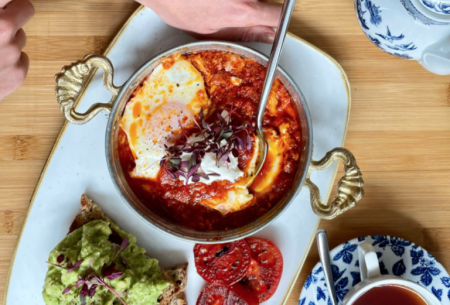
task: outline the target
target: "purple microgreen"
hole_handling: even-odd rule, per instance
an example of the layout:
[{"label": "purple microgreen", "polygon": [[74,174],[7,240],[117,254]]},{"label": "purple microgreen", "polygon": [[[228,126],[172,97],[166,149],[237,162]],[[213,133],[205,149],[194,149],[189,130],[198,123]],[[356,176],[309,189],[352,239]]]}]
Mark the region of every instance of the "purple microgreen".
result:
[{"label": "purple microgreen", "polygon": [[233,148],[232,151],[233,156],[236,158],[239,156],[239,153],[237,148]]},{"label": "purple microgreen", "polygon": [[102,277],[107,278],[111,280],[115,279],[119,277],[123,274],[123,271],[115,269],[116,264],[114,263],[116,262],[112,262],[111,264],[107,266],[105,264],[102,268]]},{"label": "purple microgreen", "polygon": [[112,233],[108,236],[108,240],[113,244],[121,245],[119,244],[121,244],[123,240],[121,236],[110,226],[109,226],[111,230]]},{"label": "purple microgreen", "polygon": [[175,173],[173,173],[169,170],[167,170],[167,172],[171,177],[173,179],[177,179],[177,177],[173,174]]},{"label": "purple microgreen", "polygon": [[52,263],[48,261],[44,261],[47,263],[54,266],[61,268],[66,269],[65,267],[60,264],[58,264]]},{"label": "purple microgreen", "polygon": [[193,153],[190,158],[188,165],[188,172],[189,172],[191,168],[197,164],[197,158],[196,154]]},{"label": "purple microgreen", "polygon": [[179,170],[175,172],[176,175],[186,178],[186,173],[183,172]]},{"label": "purple microgreen", "polygon": [[97,284],[93,284],[89,289],[88,294],[89,298],[93,299],[91,298],[94,296],[96,289],[98,286]]},{"label": "purple microgreen", "polygon": [[226,122],[224,118],[221,114],[218,113],[220,112],[216,112],[216,116],[217,116],[220,122],[220,123],[225,124],[226,124]]},{"label": "purple microgreen", "polygon": [[[199,169],[201,164],[199,163],[195,165],[190,168],[187,174],[186,179],[186,184],[188,184],[189,178],[194,175],[195,172]],[[198,178],[198,181],[194,181],[194,182],[198,182],[199,180]]]},{"label": "purple microgreen", "polygon": [[127,246],[129,242],[128,236],[127,238],[126,236],[122,243],[119,250],[119,253],[123,251]]},{"label": "purple microgreen", "polygon": [[[116,296],[120,300],[123,305],[128,305],[121,299],[120,295],[128,295],[128,293],[116,291],[105,282],[105,278],[109,280],[113,280],[123,275],[124,271],[115,269],[116,264],[113,262],[109,265],[103,264],[102,269],[102,277],[100,277],[93,272],[86,276],[87,271],[91,266],[93,262],[93,258],[91,258],[88,265],[84,276],[78,275],[78,279],[76,283],[65,288],[62,293],[64,295],[71,291],[72,288],[82,286],[80,293],[80,298],[81,304],[86,304],[85,297],[93,298],[94,295],[98,286],[103,286]],[[78,260],[73,266],[67,258],[67,267],[60,264],[56,264],[48,262],[47,263],[68,270],[69,273],[80,267],[84,260]],[[115,255],[125,249],[129,242],[128,238],[124,238],[119,249]],[[127,270],[129,267],[124,258],[120,257]],[[60,255],[56,260],[63,263],[64,257]],[[112,244],[116,253],[116,244]]]},{"label": "purple microgreen", "polygon": [[84,260],[83,259],[78,261],[73,265],[73,266],[68,269],[67,273],[70,273],[78,268],[82,264]]},{"label": "purple microgreen", "polygon": [[88,293],[88,285],[84,283],[80,292],[81,295],[85,297]]},{"label": "purple microgreen", "polygon": [[128,295],[128,293],[120,292],[119,292],[115,290],[111,287],[109,286],[103,281],[99,278],[97,277],[93,278],[98,281],[99,284],[103,286],[109,290],[120,300],[123,305],[127,305],[121,298],[119,295],[119,294],[124,295]]},{"label": "purple microgreen", "polygon": [[111,274],[105,277],[111,280],[113,280],[121,276],[124,272],[123,271],[119,271],[117,270],[115,271]]},{"label": "purple microgreen", "polygon": [[[237,158],[240,150],[251,150],[251,137],[249,131],[253,131],[254,127],[246,123],[238,126],[232,126],[232,115],[235,111],[232,106],[230,110],[224,110],[220,113],[216,111],[216,122],[209,123],[205,120],[203,108],[200,111],[200,119],[198,123],[194,117],[193,120],[200,132],[196,131],[192,135],[201,139],[191,143],[180,121],[179,122],[181,130],[182,138],[176,145],[169,147],[165,146],[166,154],[161,160],[160,166],[165,168],[170,177],[174,179],[181,177],[186,178],[186,185],[191,178],[194,183],[200,181],[200,178],[209,179],[209,175],[205,174],[201,169],[201,163],[206,154],[210,153],[215,155],[216,165],[220,167],[225,163],[229,170],[230,154]],[[181,158],[183,154],[190,154],[189,161],[183,161]]]},{"label": "purple microgreen", "polygon": [[222,163],[227,161],[228,159],[228,157],[229,153],[224,153],[219,160],[219,163]]},{"label": "purple microgreen", "polygon": [[63,293],[63,295],[68,293],[71,289],[72,287],[73,289],[74,285],[71,285],[69,286],[63,290],[62,295]]},{"label": "purple microgreen", "polygon": [[240,137],[236,137],[236,140],[238,144],[236,148],[243,148],[245,147],[245,143],[244,139],[243,139]]},{"label": "purple microgreen", "polygon": [[247,151],[251,150],[252,142],[252,140],[250,135],[247,131],[247,136],[246,140],[247,148],[246,146]]},{"label": "purple microgreen", "polygon": [[60,264],[64,261],[64,257],[65,258],[63,254],[60,254],[57,258],[57,262]]}]

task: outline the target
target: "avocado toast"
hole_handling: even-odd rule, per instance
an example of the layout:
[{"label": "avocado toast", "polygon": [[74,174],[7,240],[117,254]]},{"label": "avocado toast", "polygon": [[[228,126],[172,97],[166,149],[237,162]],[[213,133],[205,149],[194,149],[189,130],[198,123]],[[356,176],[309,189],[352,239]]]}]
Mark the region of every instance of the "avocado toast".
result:
[{"label": "avocado toast", "polygon": [[81,212],[76,217],[71,226],[68,234],[52,251],[49,256],[47,273],[43,290],[43,296],[47,305],[60,304],[86,304],[90,305],[105,304],[113,305],[118,304],[137,305],[142,304],[151,305],[155,304],[168,305],[185,305],[184,292],[187,281],[187,264],[163,270],[159,266],[158,261],[145,255],[145,250],[136,244],[136,237],[122,230],[94,203],[86,195],[81,196]]}]

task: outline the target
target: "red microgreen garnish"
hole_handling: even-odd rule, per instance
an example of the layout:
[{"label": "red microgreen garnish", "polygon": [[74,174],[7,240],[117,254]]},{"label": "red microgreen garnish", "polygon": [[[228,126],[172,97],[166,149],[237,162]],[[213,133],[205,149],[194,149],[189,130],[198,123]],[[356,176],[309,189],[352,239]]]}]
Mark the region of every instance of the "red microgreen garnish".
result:
[{"label": "red microgreen garnish", "polygon": [[[128,246],[129,240],[127,236],[122,242],[118,250],[117,249],[117,244],[113,243],[114,251],[114,255],[109,266],[105,263],[102,267],[101,272],[101,276],[99,276],[93,272],[88,275],[87,272],[91,266],[94,258],[91,258],[87,267],[84,276],[78,276],[79,279],[76,283],[65,288],[62,293],[63,295],[69,293],[73,287],[77,287],[82,286],[80,292],[80,298],[83,304],[86,296],[92,299],[98,286],[103,286],[116,296],[120,300],[123,305],[127,305],[119,295],[128,295],[128,293],[117,291],[110,286],[105,281],[105,279],[112,280],[116,279],[123,275],[124,271],[116,269],[116,264],[114,261],[118,254],[124,250]],[[84,260],[80,260],[73,264],[70,263],[69,258],[66,258],[66,264],[62,264],[65,258],[63,254],[60,254],[56,259],[58,264],[47,262],[49,264],[64,269],[69,273],[80,267]],[[120,258],[126,269],[130,269],[124,258],[120,257]]]},{"label": "red microgreen garnish", "polygon": [[67,273],[70,273],[75,270],[82,264],[84,260],[80,260],[76,262],[73,266],[69,268]]},{"label": "red microgreen garnish", "polygon": [[65,255],[61,254],[57,257],[57,261],[60,265],[64,260],[64,256]]},{"label": "red microgreen garnish", "polygon": [[78,261],[74,264],[72,264],[69,260],[69,258],[66,258],[66,262],[67,263],[63,264],[65,257],[63,254],[60,254],[57,258],[57,264],[46,261],[46,263],[50,264],[57,267],[67,270],[68,270],[68,274],[69,273],[77,269],[82,264],[83,260]]},{"label": "red microgreen garnish", "polygon": [[[160,167],[164,167],[172,178],[184,177],[187,185],[191,178],[193,182],[197,182],[202,178],[209,181],[209,176],[220,176],[216,173],[205,173],[201,168],[202,159],[205,157],[206,153],[214,153],[217,167],[220,167],[225,164],[227,168],[230,161],[230,153],[235,157],[239,157],[239,149],[250,151],[252,144],[252,140],[249,132],[255,130],[254,126],[246,124],[238,126],[232,125],[232,118],[233,108],[227,114],[225,110],[222,114],[217,113],[217,120],[212,123],[206,122],[203,115],[203,109],[200,110],[200,124],[194,119],[199,132],[196,137],[201,139],[193,142],[189,139],[180,122],[182,138],[178,144],[170,147],[165,146],[166,150],[166,154],[162,159],[160,163]],[[191,153],[189,161],[182,161],[182,153]]]}]

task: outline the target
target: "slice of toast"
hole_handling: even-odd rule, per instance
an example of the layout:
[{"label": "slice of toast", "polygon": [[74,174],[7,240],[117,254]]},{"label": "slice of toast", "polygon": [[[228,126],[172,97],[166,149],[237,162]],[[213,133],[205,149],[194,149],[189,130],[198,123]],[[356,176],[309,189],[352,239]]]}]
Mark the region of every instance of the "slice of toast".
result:
[{"label": "slice of toast", "polygon": [[[187,304],[185,296],[183,292],[185,290],[187,282],[187,271],[188,263],[181,265],[165,269],[160,269],[165,280],[169,282],[170,284],[163,292],[158,299],[159,305],[185,305]],[[69,233],[94,220],[103,220],[113,222],[101,209],[100,207],[84,194],[81,197],[81,212],[76,216],[69,229]]]}]

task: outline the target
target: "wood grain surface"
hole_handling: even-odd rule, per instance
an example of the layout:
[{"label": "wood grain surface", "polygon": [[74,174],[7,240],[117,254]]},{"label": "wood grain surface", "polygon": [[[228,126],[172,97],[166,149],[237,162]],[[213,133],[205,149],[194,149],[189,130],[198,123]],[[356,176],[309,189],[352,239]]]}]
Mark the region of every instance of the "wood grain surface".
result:
[{"label": "wood grain surface", "polygon": [[[446,267],[450,268],[450,141],[450,76],[437,76],[426,71],[417,62],[397,59],[379,50],[363,34],[355,16],[353,0],[335,0],[331,1],[299,0],[290,25],[290,31],[317,46],[338,60],[347,73],[351,84],[352,108],[346,145],[354,154],[364,175],[366,195],[357,208],[332,221],[322,221],[321,226],[328,231],[331,247],[358,236],[369,234],[389,234],[405,238],[421,245],[435,255]],[[25,49],[32,62],[26,82],[18,91],[0,102],[0,299],[3,299],[5,281],[16,242],[34,189],[63,121],[54,93],[54,76],[63,66],[88,54],[102,53],[127,19],[139,5],[131,0],[32,0],[36,10],[35,18],[24,28],[29,38]],[[289,300],[288,305],[297,304],[303,281],[319,258],[314,244]]]}]

